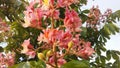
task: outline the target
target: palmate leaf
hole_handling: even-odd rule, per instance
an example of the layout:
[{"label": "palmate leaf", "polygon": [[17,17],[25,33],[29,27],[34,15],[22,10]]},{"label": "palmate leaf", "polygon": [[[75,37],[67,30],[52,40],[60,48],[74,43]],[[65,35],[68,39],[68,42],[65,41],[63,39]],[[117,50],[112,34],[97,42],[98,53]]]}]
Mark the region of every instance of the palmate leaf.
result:
[{"label": "palmate leaf", "polygon": [[118,10],[116,11],[110,15],[110,16],[113,22],[114,21],[115,23],[116,18],[119,22],[120,20],[120,10]]},{"label": "palmate leaf", "polygon": [[114,24],[114,23],[111,22],[104,25],[104,26],[100,31],[100,32],[103,38],[104,37],[108,39],[110,39],[110,35],[113,34],[114,34],[120,31],[119,27]]}]

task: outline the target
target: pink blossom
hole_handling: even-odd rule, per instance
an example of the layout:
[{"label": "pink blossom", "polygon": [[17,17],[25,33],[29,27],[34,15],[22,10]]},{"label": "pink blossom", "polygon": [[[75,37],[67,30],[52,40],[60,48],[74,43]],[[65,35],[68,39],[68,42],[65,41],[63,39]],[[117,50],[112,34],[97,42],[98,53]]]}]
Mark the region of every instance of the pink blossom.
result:
[{"label": "pink blossom", "polygon": [[35,0],[35,1],[30,2],[29,6],[26,7],[26,11],[24,11],[25,17],[24,16],[25,24],[24,22],[23,27],[37,27],[41,26],[41,20],[43,16],[42,10],[39,8],[34,8],[35,4],[37,3],[41,4],[41,0],[37,1],[39,0]]},{"label": "pink blossom", "polygon": [[49,43],[53,43],[58,40],[60,39],[62,32],[63,34],[62,30],[52,29],[46,29],[48,30],[44,30],[42,35],[41,33],[39,37],[38,36],[38,41],[41,41]]},{"label": "pink blossom", "polygon": [[58,61],[58,65],[60,65],[60,66],[66,63],[66,60],[62,58],[58,59],[57,63]]},{"label": "pink blossom", "polygon": [[25,12],[24,10],[25,18],[24,16],[25,23],[22,25],[25,27],[40,27],[41,25],[41,20],[43,16],[42,10],[38,8],[39,9],[33,9],[35,10],[29,9],[28,8]]},{"label": "pink blossom", "polygon": [[22,45],[23,49],[23,50],[20,52],[27,55],[31,58],[34,58],[36,54],[34,50],[33,44],[32,46],[30,43],[30,39],[26,40],[25,39]]},{"label": "pink blossom", "polygon": [[14,65],[15,61],[15,55],[12,53],[8,53],[6,54],[0,53],[0,68],[6,68],[10,66]]},{"label": "pink blossom", "polygon": [[36,54],[35,51],[31,50],[32,51],[28,51],[26,55],[29,55],[29,58],[34,58]]},{"label": "pink blossom", "polygon": [[80,42],[80,37],[79,39],[80,34],[76,34],[74,38],[71,40],[73,41],[75,46],[79,46]]},{"label": "pink blossom", "polygon": [[58,7],[64,7],[69,6],[74,3],[74,4],[79,2],[77,1],[79,0],[57,0],[57,3]]},{"label": "pink blossom", "polygon": [[68,10],[68,9],[67,7],[65,14],[64,24],[66,28],[72,30],[72,31],[75,30],[73,31],[77,30],[77,32],[80,26],[81,28],[82,23],[80,22],[82,22],[80,18],[75,10],[70,10],[72,11]]},{"label": "pink blossom", "polygon": [[53,56],[49,58],[49,63],[53,64],[54,62],[54,57]]},{"label": "pink blossom", "polygon": [[62,33],[62,37],[60,39],[60,44],[59,42],[60,47],[67,48],[68,46],[67,47],[68,43],[72,40],[72,34],[68,31],[66,32],[63,34]]},{"label": "pink blossom", "polygon": [[60,14],[59,11],[60,10],[54,10],[51,14],[51,15],[54,19],[58,19]]},{"label": "pink blossom", "polygon": [[93,48],[91,48],[91,43],[90,42],[86,42],[83,47],[79,52],[79,54],[81,57],[86,59],[90,56],[95,52]]},{"label": "pink blossom", "polygon": [[[59,67],[66,63],[66,60],[62,58],[58,58],[60,59],[57,59],[57,63]],[[54,65],[55,64],[55,60],[54,56],[53,56],[49,58],[48,62]]]},{"label": "pink blossom", "polygon": [[89,42],[88,41],[85,45],[85,54],[86,52],[88,56],[90,56],[95,52],[93,48],[91,48],[91,43]]},{"label": "pink blossom", "polygon": [[15,55],[13,54],[8,54],[10,53],[6,54],[6,58],[7,56],[6,61],[8,62],[6,62],[8,66],[10,66],[14,65],[15,61],[14,62],[15,58]]}]

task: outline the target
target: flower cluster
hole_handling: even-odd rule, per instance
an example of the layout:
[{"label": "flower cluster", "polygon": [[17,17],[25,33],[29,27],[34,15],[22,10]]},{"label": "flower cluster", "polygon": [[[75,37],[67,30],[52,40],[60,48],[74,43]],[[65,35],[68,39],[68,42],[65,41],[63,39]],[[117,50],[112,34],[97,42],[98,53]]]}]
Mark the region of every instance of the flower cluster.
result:
[{"label": "flower cluster", "polygon": [[73,53],[85,59],[88,59],[90,55],[91,56],[94,52],[94,50],[95,49],[91,48],[91,43],[90,42],[86,42],[82,40],[81,39],[80,45],[76,46],[72,46],[74,47],[71,49]]},{"label": "flower cluster", "polygon": [[[59,67],[67,62],[64,58],[67,55],[73,55],[73,54],[77,56],[78,57],[82,58],[87,59],[94,53],[94,49],[91,47],[91,43],[88,41],[82,40],[80,37],[80,35],[81,29],[80,29],[82,25],[82,21],[78,14],[75,10],[70,8],[70,5],[75,4],[80,2],[77,0],[41,0],[35,0],[29,3],[31,4],[27,7],[25,13],[24,11],[25,17],[24,16],[25,22],[22,27],[29,27],[38,28],[42,28],[40,35],[39,35],[37,40],[39,43],[37,48],[34,48],[33,45],[30,44],[30,39],[24,41],[22,45],[23,49],[21,52],[21,53],[25,54],[33,59],[36,55],[35,51],[39,53],[37,55],[38,57],[38,58],[44,61],[45,61],[45,63],[53,67]],[[97,12],[100,11],[96,9],[96,10],[91,9],[91,14],[90,12],[89,16],[92,17],[94,16],[96,21],[100,18],[96,17],[100,15],[101,14]],[[64,8],[65,9],[64,18],[60,18],[60,8]],[[57,21],[62,21],[63,25],[62,25],[55,27],[55,23],[60,23]],[[46,26],[48,26],[43,28],[43,23],[45,27]],[[63,29],[59,27],[62,26],[63,26]],[[46,51],[46,52],[44,55],[43,52]],[[95,13],[92,13],[93,12]]]},{"label": "flower cluster", "polygon": [[41,42],[42,41],[48,43],[50,45],[51,44],[52,45],[56,42],[58,42],[61,48],[62,47],[67,48],[67,46],[68,42],[72,40],[72,34],[68,31],[64,32],[63,30],[52,29],[48,29],[44,31],[44,34],[40,34],[39,38],[38,36],[38,41]]},{"label": "flower cluster", "polygon": [[67,9],[66,9],[64,23],[65,27],[70,30],[74,31],[78,31],[78,29],[80,29],[81,24],[82,26],[81,22],[82,22],[80,18],[75,10],[71,10],[71,11]]},{"label": "flower cluster", "polygon": [[95,9],[94,5],[90,10],[89,14],[88,15],[89,19],[87,21],[87,25],[90,27],[94,27],[100,23],[99,21],[101,14],[100,10],[99,10],[97,6]]},{"label": "flower cluster", "polygon": [[89,14],[88,14],[87,27],[89,27],[96,28],[98,24],[99,25],[102,23],[106,23],[107,21],[111,21],[107,19],[109,18],[108,17],[112,14],[112,10],[111,9],[107,9],[104,14],[101,13],[98,7],[99,6],[95,7],[93,6],[90,10]]},{"label": "flower cluster", "polygon": [[109,19],[110,20],[106,19],[112,14],[112,10],[111,9],[107,9],[104,13],[105,14],[102,14],[100,18],[101,22],[105,23],[106,22],[111,20]]},{"label": "flower cluster", "polygon": [[0,53],[0,68],[8,68],[6,67],[14,65],[15,59],[15,54],[11,53],[7,53],[7,54]]},{"label": "flower cluster", "polygon": [[[44,1],[40,0],[35,0],[29,3],[31,4],[29,6],[28,5],[26,9],[28,10],[24,11],[25,17],[24,16],[25,23],[22,25],[25,27],[34,27],[39,28],[42,24],[42,19],[50,18],[57,19],[59,18],[60,13],[58,9],[61,7],[67,7],[72,4],[74,3],[78,3],[78,0],[64,0],[66,1],[62,0],[58,0],[56,3],[54,0],[42,0]],[[73,10],[70,12],[69,13],[69,9],[66,13],[67,16],[69,14],[72,13],[71,15],[66,17],[66,20],[64,21],[66,21],[70,20],[71,22],[75,21],[75,23],[80,21],[78,18],[77,13]],[[73,21],[72,18],[70,19],[67,19],[71,16],[75,16],[76,17]],[[76,27],[76,24],[75,25]]]},{"label": "flower cluster", "polygon": [[59,0],[57,1],[58,5],[56,6],[60,7],[64,7],[72,5],[70,4],[75,4],[79,2],[79,0]]}]

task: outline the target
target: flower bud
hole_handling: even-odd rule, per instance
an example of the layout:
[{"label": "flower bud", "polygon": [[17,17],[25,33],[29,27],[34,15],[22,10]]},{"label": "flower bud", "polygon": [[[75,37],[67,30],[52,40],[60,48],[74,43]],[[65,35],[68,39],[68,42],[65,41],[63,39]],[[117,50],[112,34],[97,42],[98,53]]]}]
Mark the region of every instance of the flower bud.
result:
[{"label": "flower bud", "polygon": [[43,53],[38,53],[37,55],[39,59],[44,60],[45,57]]},{"label": "flower bud", "polygon": [[71,40],[68,44],[68,48],[71,48],[74,44]]},{"label": "flower bud", "polygon": [[53,52],[50,50],[46,53],[47,58],[48,57],[50,57],[51,56]]}]

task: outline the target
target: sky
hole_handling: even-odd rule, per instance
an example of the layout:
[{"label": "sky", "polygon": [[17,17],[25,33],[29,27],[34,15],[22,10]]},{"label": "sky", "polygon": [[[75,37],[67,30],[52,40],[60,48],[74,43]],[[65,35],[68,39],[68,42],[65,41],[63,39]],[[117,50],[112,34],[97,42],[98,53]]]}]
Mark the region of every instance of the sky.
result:
[{"label": "sky", "polygon": [[[93,0],[95,1],[91,0],[88,0],[88,2],[87,6],[83,7],[84,9],[87,8],[91,8],[93,5],[96,6],[98,5],[100,10],[103,12],[107,9],[112,9],[113,12],[117,11],[115,10],[120,10],[120,0]],[[112,35],[110,40],[108,40],[108,42],[106,44],[107,49],[114,50],[119,50],[120,52],[120,33],[115,34],[117,35]],[[117,24],[120,28],[120,22],[117,22]]]},{"label": "sky", "polygon": [[[112,9],[113,12],[117,10],[120,10],[120,0],[93,0],[95,1],[91,0],[88,0],[88,4],[82,8],[84,9],[88,9],[92,7],[93,5],[96,6],[98,5],[100,10],[103,12],[107,9],[110,9],[108,8]],[[120,50],[120,41],[119,43],[120,39],[120,33],[115,34],[117,35],[112,35],[110,40],[108,40],[108,42],[106,44],[107,49],[110,49],[113,50],[111,49],[116,50]],[[120,22],[117,23],[120,28]],[[1,45],[3,45],[3,43],[0,44]],[[4,45],[6,45],[5,43]]]}]

